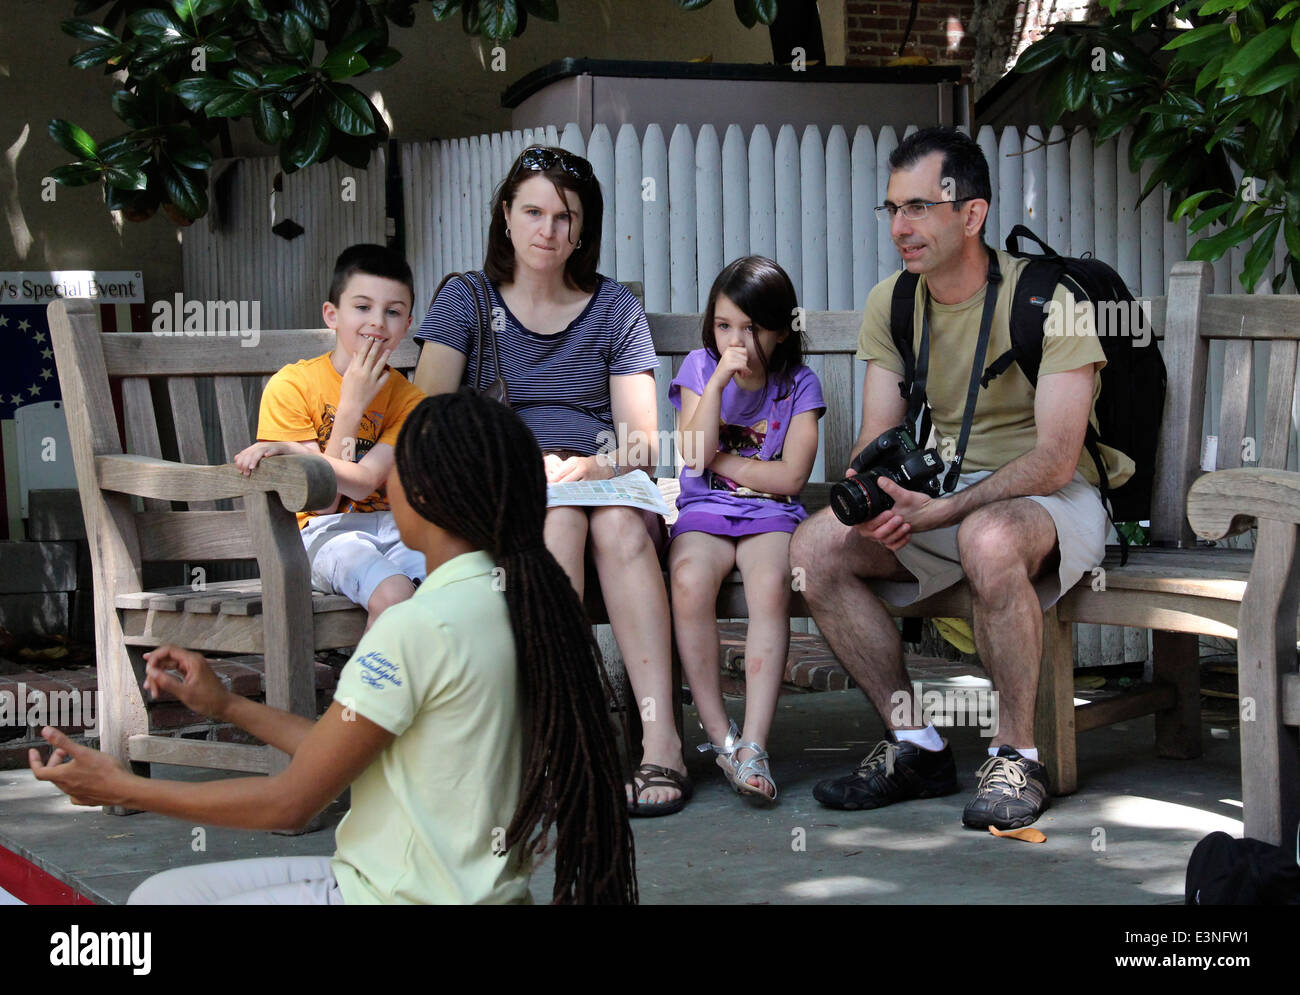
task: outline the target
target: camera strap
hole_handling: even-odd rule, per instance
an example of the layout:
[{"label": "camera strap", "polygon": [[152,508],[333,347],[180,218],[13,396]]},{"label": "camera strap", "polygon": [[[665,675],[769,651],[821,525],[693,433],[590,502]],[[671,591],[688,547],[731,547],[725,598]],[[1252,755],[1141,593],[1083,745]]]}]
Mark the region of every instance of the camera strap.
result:
[{"label": "camera strap", "polygon": [[[981,383],[981,378],[1002,276],[995,252],[989,248],[989,265],[978,339],[971,371],[966,404],[956,452],[944,478],[942,488],[945,493],[950,493],[956,488],[969,438]],[[928,315],[930,299],[927,286],[925,293],[923,308],[922,331],[916,374],[918,393],[923,397],[928,373],[930,328]],[[923,446],[926,442],[918,437],[918,441]]]}]

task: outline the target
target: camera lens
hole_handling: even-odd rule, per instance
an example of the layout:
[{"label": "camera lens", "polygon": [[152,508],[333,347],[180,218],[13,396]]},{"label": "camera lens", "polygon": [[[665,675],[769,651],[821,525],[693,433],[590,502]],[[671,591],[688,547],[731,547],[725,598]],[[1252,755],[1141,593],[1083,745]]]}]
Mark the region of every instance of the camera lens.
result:
[{"label": "camera lens", "polygon": [[876,473],[872,472],[850,477],[832,486],[829,496],[829,505],[839,521],[846,525],[855,525],[874,517],[893,505],[893,501],[875,484]]}]

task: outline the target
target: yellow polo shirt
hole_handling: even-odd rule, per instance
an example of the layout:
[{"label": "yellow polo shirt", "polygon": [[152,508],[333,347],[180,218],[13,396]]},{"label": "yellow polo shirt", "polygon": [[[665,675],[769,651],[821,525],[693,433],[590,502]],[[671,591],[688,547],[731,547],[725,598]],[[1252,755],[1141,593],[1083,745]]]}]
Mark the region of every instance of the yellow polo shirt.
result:
[{"label": "yellow polo shirt", "polygon": [[334,700],[393,733],[396,737],[352,785],[352,808],[338,827],[332,867],[346,904],[528,903],[529,867],[519,860],[496,854],[519,799],[523,754],[522,714],[513,635],[504,594],[494,589],[493,562],[487,552],[477,551],[453,558],[432,572],[409,600],[387,609],[364,637],[342,672]]}]

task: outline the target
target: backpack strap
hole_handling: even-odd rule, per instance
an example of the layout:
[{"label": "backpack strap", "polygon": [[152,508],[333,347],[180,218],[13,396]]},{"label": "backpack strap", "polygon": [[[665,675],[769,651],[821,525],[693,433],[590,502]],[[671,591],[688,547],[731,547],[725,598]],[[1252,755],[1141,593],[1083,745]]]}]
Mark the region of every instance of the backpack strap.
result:
[{"label": "backpack strap", "polygon": [[919,276],[903,269],[894,284],[891,300],[890,323],[891,338],[903,362],[904,378],[899,384],[900,394],[907,403],[905,421],[910,431],[914,432],[916,441],[923,446],[930,433],[930,417],[926,399],[926,388],[928,377],[928,356],[922,357],[919,370],[913,342],[915,326],[915,299]]}]

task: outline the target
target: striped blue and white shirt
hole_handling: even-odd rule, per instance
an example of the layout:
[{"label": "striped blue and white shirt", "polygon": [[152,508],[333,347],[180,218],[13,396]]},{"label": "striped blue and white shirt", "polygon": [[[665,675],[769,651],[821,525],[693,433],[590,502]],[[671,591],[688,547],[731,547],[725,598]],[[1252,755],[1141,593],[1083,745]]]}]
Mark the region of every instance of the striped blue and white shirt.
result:
[{"label": "striped blue and white shirt", "polygon": [[[609,377],[651,371],[659,365],[645,312],[638,298],[620,284],[600,275],[597,288],[582,313],[561,332],[545,335],[526,329],[511,312],[490,280],[489,284],[500,361],[511,404],[533,432],[543,450],[570,449],[587,456],[600,452],[613,429]],[[475,308],[470,291],[461,280],[452,280],[438,294],[415,336],[417,340],[439,342],[467,355],[463,384],[469,384],[478,361],[475,351]],[[484,361],[479,388],[486,388],[497,375],[489,355]]]}]

